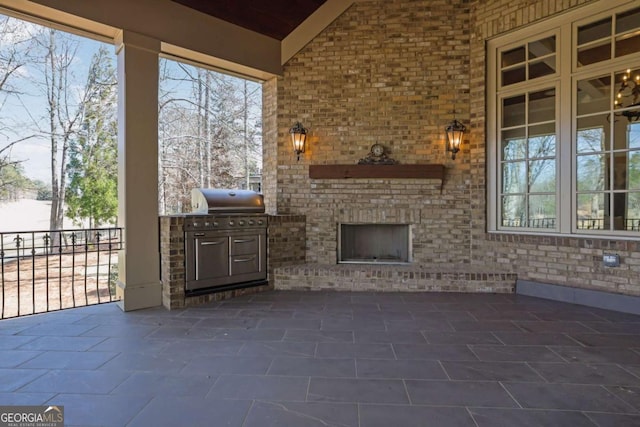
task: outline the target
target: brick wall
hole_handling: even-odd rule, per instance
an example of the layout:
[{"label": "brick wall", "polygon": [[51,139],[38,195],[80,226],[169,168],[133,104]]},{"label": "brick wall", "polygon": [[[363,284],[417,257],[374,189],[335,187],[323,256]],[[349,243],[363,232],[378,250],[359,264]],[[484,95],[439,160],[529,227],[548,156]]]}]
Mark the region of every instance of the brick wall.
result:
[{"label": "brick wall", "polygon": [[[277,164],[265,196],[276,213],[306,216],[307,261],[311,263],[335,264],[337,223],[352,218],[385,218],[386,223],[408,217],[412,224],[415,263],[420,266],[454,264],[459,268],[517,273],[519,278],[639,295],[640,249],[636,243],[604,239],[564,238],[486,234],[485,47],[486,39],[594,1],[590,0],[462,0],[442,1],[420,0],[379,0],[356,3],[285,65],[283,76],[264,84],[265,97],[273,106],[265,111],[265,123],[270,123],[265,140],[265,158]],[[392,157],[402,163],[442,163],[447,169],[442,194],[436,180],[311,180],[308,176],[308,164],[356,164],[376,141],[390,148]],[[445,156],[443,127],[453,118],[455,109],[456,117],[468,126],[467,138],[455,162]],[[287,130],[299,119],[309,129],[308,148],[298,163],[290,147]],[[607,251],[621,254],[622,266],[614,269],[602,267],[601,256]]]}]

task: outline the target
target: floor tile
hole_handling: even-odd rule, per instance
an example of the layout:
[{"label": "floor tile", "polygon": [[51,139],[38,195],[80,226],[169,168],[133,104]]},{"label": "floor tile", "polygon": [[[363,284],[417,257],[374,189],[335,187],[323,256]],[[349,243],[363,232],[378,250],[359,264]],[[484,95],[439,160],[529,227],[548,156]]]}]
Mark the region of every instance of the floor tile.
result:
[{"label": "floor tile", "polygon": [[248,330],[244,329],[214,329],[200,328],[204,330],[215,331],[215,335],[210,338],[217,340],[236,340],[245,341],[249,340],[254,341],[281,341],[285,334],[285,329],[252,329]]},{"label": "floor tile", "polygon": [[468,362],[455,362],[443,361],[442,365],[449,378],[453,380],[484,381],[510,381],[533,382],[545,382],[544,378],[529,367],[527,363],[523,362],[478,362],[474,361]]},{"label": "floor tile", "polygon": [[640,365],[640,353],[626,348],[604,347],[574,347],[550,346],[549,348],[564,359],[572,362],[595,363],[616,363],[632,365]]},{"label": "floor tile", "polygon": [[476,357],[467,346],[455,345],[442,345],[420,344],[393,344],[394,350],[398,359],[413,359],[436,360],[459,361],[467,361],[478,360]]},{"label": "floor tile", "polygon": [[460,345],[495,344],[497,345],[502,344],[492,333],[488,332],[424,332],[423,334],[429,344],[447,344]]},{"label": "floor tile", "polygon": [[619,414],[597,413],[587,413],[586,415],[599,427],[640,427],[640,415],[623,415]]},{"label": "floor tile", "polygon": [[357,377],[362,378],[393,379],[445,379],[448,377],[443,370],[441,365],[438,361],[420,360],[386,360],[364,359],[356,359]]},{"label": "floor tile", "polygon": [[48,372],[21,388],[20,391],[35,392],[81,393],[92,394],[107,394],[129,377],[130,373],[118,372],[92,371],[77,370],[54,370]]},{"label": "floor tile", "polygon": [[360,427],[388,427],[392,426],[413,427],[425,427],[429,426],[446,427],[476,427],[466,408],[433,407],[421,406],[395,405],[372,405],[362,404],[360,407]]},{"label": "floor tile", "polygon": [[640,412],[640,387],[618,386],[607,386],[606,389],[613,394],[633,407]]},{"label": "floor tile", "polygon": [[494,321],[489,320],[485,321],[449,321],[455,331],[466,332],[486,332],[509,331],[521,331],[513,321],[499,320]]},{"label": "floor tile", "polygon": [[[34,336],[24,336],[10,335],[8,336],[0,335],[1,339],[0,340],[0,350],[9,350],[16,349],[21,346],[38,339],[38,337]],[[32,350],[37,350],[36,348]]]},{"label": "floor tile", "polygon": [[635,348],[640,348],[640,335],[634,334],[571,334],[571,337],[583,345],[589,347],[612,347]]},{"label": "floor tile", "polygon": [[632,426],[640,424],[640,328],[639,316],[508,294],[329,292],[291,292],[271,291],[191,308],[168,311],[161,307],[124,313],[114,304],[0,321],[0,402],[7,404],[65,403],[70,425],[227,425],[231,427],[314,426],[477,426]]},{"label": "floor tile", "polygon": [[453,332],[453,329],[446,319],[418,319],[414,320],[387,320],[385,321],[388,331],[392,332],[399,331],[419,331],[434,332],[449,331]]},{"label": "floor tile", "polygon": [[73,351],[84,351],[102,342],[106,338],[100,337],[88,337],[76,336],[72,337],[58,336],[40,336],[21,345],[19,349],[26,350],[50,350]]},{"label": "floor tile", "polygon": [[0,368],[10,368],[19,366],[27,361],[36,357],[43,352],[39,351],[13,350],[0,350]]},{"label": "floor tile", "polygon": [[257,356],[264,357],[282,356],[299,357],[313,357],[316,353],[316,348],[318,344],[314,342],[244,342],[238,352],[238,356],[246,356],[253,357]]},{"label": "floor tile", "polygon": [[321,324],[321,320],[313,319],[273,318],[264,318],[259,320],[258,329],[281,329],[294,330],[298,329],[305,330],[320,330]]},{"label": "floor tile", "polygon": [[391,344],[378,343],[318,343],[315,356],[319,358],[354,358],[377,359],[395,359],[395,354]]},{"label": "floor tile", "polygon": [[384,319],[358,319],[354,318],[353,320],[328,318],[322,320],[321,330],[326,331],[354,331],[358,330],[377,331],[385,331],[386,329]]},{"label": "floor tile", "polygon": [[640,386],[640,378],[623,369],[618,366],[609,364],[560,363],[529,363],[530,366],[550,383],[596,384],[605,385],[615,385]]},{"label": "floor tile", "polygon": [[356,376],[355,363],[355,359],[336,359],[280,357],[275,357],[267,372],[267,375],[301,376],[308,377],[312,376],[321,377],[331,377],[335,378],[348,377],[352,378]]},{"label": "floor tile", "polygon": [[217,380],[207,396],[208,399],[238,399],[242,400],[249,399],[279,401],[304,402],[309,384],[309,378],[303,377],[269,376],[247,375],[221,375]]},{"label": "floor tile", "polygon": [[313,378],[312,376],[309,386],[307,401],[326,402],[372,403],[405,404],[409,403],[403,382],[399,380],[357,379],[321,378]]},{"label": "floor tile", "polygon": [[155,371],[170,373],[179,372],[187,363],[187,362],[162,353],[157,354],[135,353],[128,352],[119,354],[98,368],[100,371],[119,372],[144,371],[150,372]]},{"label": "floor tile", "polygon": [[56,393],[48,392],[35,392],[31,393],[23,392],[0,392],[0,402],[4,405],[18,405],[23,406],[38,405],[42,405],[56,395]]},{"label": "floor tile", "polygon": [[625,413],[635,413],[636,411],[633,407],[627,404],[601,386],[595,385],[553,384],[527,383],[504,383],[504,385],[523,408],[540,409],[576,410],[583,411],[589,410],[600,412]]},{"label": "floor tile", "polygon": [[19,367],[24,368],[57,369],[70,369],[87,370],[96,369],[103,365],[110,360],[117,356],[118,353],[112,352],[91,352],[87,351],[83,352],[57,351],[47,351],[39,354],[39,355],[24,363]]},{"label": "floor tile", "polygon": [[576,411],[553,411],[541,410],[507,409],[471,408],[469,410],[478,427],[568,427],[595,427],[595,425],[587,416],[580,412]]},{"label": "floor tile", "polygon": [[203,355],[187,363],[182,370],[183,372],[205,374],[251,374],[262,375],[266,373],[273,360],[269,357],[262,357],[256,356],[252,357],[246,356],[209,356]]},{"label": "floor tile", "polygon": [[354,332],[355,336],[355,343],[399,343],[412,344],[419,343],[426,344],[426,340],[422,334],[418,331],[395,331],[391,332],[381,331],[376,331],[358,330]]},{"label": "floor tile", "polygon": [[21,336],[65,336],[72,337],[81,335],[97,327],[94,325],[66,324],[63,325],[56,323],[45,323],[43,324],[39,324],[23,330],[17,334]]},{"label": "floor tile", "polygon": [[84,393],[78,394],[68,394],[65,393],[54,396],[46,404],[64,406],[65,426],[78,426],[89,427],[93,426],[116,427],[121,427],[127,424],[149,401],[148,397],[106,395],[88,394]]},{"label": "floor tile", "polygon": [[546,333],[524,332],[509,332],[499,331],[494,333],[495,336],[506,345],[537,345],[548,346],[552,345],[565,346],[579,346],[580,344],[565,334],[552,332]]},{"label": "floor tile", "polygon": [[[47,370],[29,369],[2,368],[0,371],[0,392],[10,392],[25,389],[23,387],[40,377],[47,374]],[[45,390],[36,389],[32,392],[36,392],[49,391]]]},{"label": "floor tile", "polygon": [[517,321],[513,322],[524,332],[543,333],[549,333],[553,332],[558,333],[591,333],[595,331],[588,327],[587,323],[583,323],[575,321]]},{"label": "floor tile", "polygon": [[329,426],[344,427],[360,427],[358,419],[358,408],[356,404],[321,403],[313,402],[279,402],[257,401],[252,405],[242,427],[282,427],[286,426],[297,427],[325,427]]},{"label": "floor tile", "polygon": [[470,348],[480,361],[510,361],[514,362],[523,361],[558,362],[564,362],[565,360],[547,347],[539,346],[510,346],[502,345],[498,346],[472,345]]},{"label": "floor tile", "polygon": [[406,385],[412,404],[424,405],[447,406],[504,407],[517,407],[516,403],[498,382],[476,381],[442,381],[406,380]]},{"label": "floor tile", "polygon": [[353,331],[328,331],[320,330],[322,331],[299,330],[287,330],[283,341],[308,342],[345,342],[352,343],[354,340],[354,335]]},{"label": "floor tile", "polygon": [[199,373],[173,374],[167,374],[163,372],[136,372],[114,389],[110,394],[137,396],[159,397],[168,396],[196,396],[204,399],[218,377],[214,375],[204,375]]}]

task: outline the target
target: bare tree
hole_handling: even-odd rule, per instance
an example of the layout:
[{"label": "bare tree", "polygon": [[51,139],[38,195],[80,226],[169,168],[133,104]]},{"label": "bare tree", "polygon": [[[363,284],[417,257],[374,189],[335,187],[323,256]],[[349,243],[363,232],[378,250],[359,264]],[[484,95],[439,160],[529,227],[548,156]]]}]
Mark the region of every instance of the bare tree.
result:
[{"label": "bare tree", "polygon": [[[31,47],[33,43],[33,39],[22,23],[16,19],[5,16],[0,16],[0,111],[4,108],[9,97],[18,97],[22,95],[16,82],[20,79],[22,70],[31,59]],[[27,181],[19,165],[21,161],[13,159],[11,155],[12,149],[15,145],[32,138],[34,136],[17,136],[15,130],[15,124],[6,119],[0,122],[0,134],[8,141],[0,149],[0,174],[2,178],[0,182],[0,193],[13,193],[16,189],[16,185],[25,186]]]}]

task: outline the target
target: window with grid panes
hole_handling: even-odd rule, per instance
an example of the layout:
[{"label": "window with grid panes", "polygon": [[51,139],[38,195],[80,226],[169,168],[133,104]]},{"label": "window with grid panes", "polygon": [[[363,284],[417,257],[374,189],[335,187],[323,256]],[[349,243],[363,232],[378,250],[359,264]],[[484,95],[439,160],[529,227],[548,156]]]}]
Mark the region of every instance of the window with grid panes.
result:
[{"label": "window with grid panes", "polygon": [[490,184],[488,214],[490,231],[508,231],[555,234],[601,234],[640,237],[640,9],[637,2],[624,1],[602,2],[488,42],[488,138],[490,150],[488,161]]}]

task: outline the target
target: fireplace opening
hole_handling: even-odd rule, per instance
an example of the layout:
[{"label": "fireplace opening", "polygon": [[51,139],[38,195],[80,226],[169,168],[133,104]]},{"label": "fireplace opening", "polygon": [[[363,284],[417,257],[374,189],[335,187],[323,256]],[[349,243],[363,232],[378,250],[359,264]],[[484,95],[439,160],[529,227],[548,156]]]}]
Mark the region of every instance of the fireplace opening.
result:
[{"label": "fireplace opening", "polygon": [[338,263],[385,264],[405,264],[411,262],[410,233],[410,228],[408,224],[340,224],[338,228]]}]

